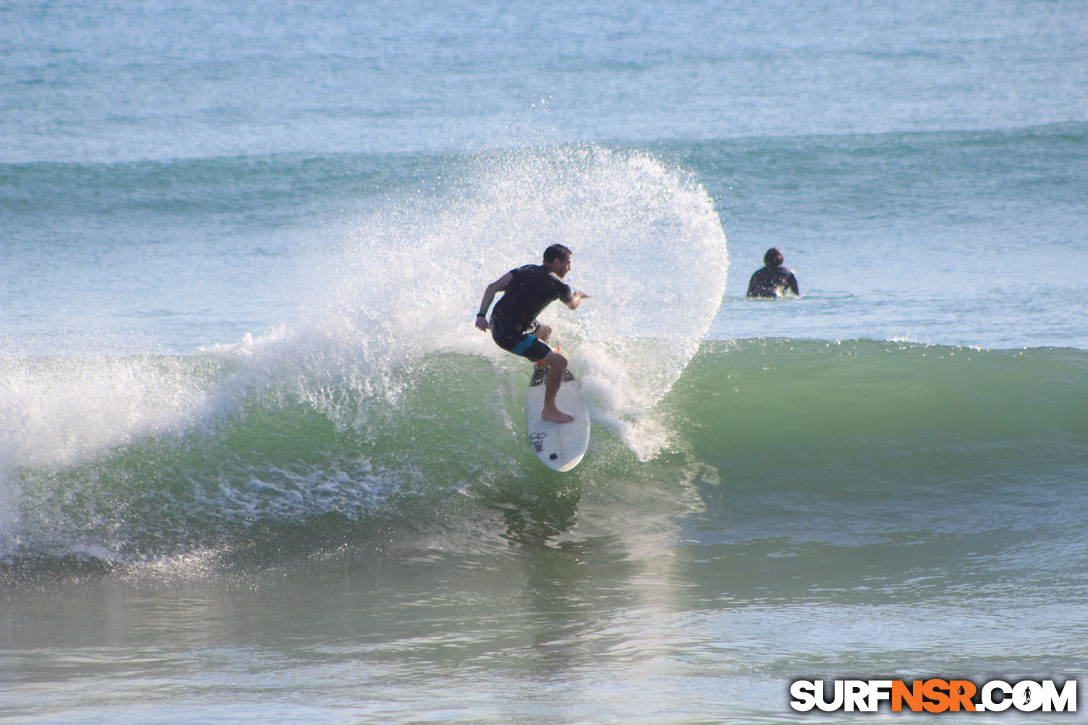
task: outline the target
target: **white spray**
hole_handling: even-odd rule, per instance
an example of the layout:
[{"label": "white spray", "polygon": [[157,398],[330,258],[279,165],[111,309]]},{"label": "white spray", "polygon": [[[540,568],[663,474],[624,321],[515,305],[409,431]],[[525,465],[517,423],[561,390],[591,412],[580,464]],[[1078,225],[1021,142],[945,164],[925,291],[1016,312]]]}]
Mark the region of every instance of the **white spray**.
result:
[{"label": "white spray", "polygon": [[[469,162],[469,172],[435,192],[391,199],[386,209],[345,225],[344,244],[321,274],[313,306],[284,328],[230,347],[236,369],[232,376],[199,368],[201,358],[42,358],[0,361],[0,555],[14,550],[20,531],[19,495],[10,472],[20,467],[55,469],[81,462],[142,437],[181,433],[237,408],[247,391],[263,391],[308,403],[340,423],[365,429],[368,416],[390,409],[381,403],[395,401],[413,363],[439,351],[482,355],[514,370],[518,363],[472,326],[483,288],[513,266],[539,261],[543,249],[556,241],[574,249],[574,266],[568,281],[593,295],[576,313],[556,304],[545,312],[592,401],[594,420],[607,426],[642,460],[654,457],[668,442],[668,428],[653,409],[682,373],[718,310],[725,287],[727,264],[725,236],[707,193],[696,183],[645,154],[576,147],[494,153]],[[225,355],[226,348],[206,353],[212,357]]]}]

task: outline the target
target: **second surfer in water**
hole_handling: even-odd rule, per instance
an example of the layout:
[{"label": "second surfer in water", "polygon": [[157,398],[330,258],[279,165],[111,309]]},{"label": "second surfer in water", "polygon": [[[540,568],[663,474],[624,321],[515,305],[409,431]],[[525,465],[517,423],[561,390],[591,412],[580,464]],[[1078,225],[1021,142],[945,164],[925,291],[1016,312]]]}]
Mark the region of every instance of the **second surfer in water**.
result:
[{"label": "second surfer in water", "polygon": [[[555,244],[545,249],[542,265],[526,265],[509,271],[486,288],[475,323],[476,327],[482,331],[491,331],[493,339],[501,348],[535,362],[542,362],[548,366],[542,418],[557,423],[570,423],[573,417],[556,409],[556,398],[569,361],[563,354],[550,348],[547,343],[552,328],[540,324],[536,319],[540,312],[557,298],[574,311],[588,295],[580,291],[573,291],[562,279],[570,271],[572,253],[566,246]],[[487,313],[497,292],[505,293],[494,306],[489,325]]]},{"label": "second surfer in water", "polygon": [[777,298],[782,297],[788,292],[796,297],[800,297],[799,287],[795,274],[789,269],[782,266],[784,258],[780,250],[776,248],[770,248],[764,255],[765,266],[754,273],[750,279],[747,297],[752,298]]}]

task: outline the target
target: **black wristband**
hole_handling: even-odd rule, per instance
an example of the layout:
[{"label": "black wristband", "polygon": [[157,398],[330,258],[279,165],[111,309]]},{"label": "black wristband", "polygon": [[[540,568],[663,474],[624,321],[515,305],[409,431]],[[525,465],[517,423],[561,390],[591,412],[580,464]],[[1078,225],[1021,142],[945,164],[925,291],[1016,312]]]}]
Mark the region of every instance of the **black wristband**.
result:
[{"label": "black wristband", "polygon": [[477,317],[486,317],[486,314],[484,313],[477,313]]}]

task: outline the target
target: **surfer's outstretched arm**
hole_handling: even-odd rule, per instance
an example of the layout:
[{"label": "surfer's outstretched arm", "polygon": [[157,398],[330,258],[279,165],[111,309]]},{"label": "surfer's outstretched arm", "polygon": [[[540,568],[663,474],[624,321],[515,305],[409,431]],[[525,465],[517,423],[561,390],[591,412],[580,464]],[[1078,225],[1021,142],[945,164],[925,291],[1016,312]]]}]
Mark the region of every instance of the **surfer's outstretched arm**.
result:
[{"label": "surfer's outstretched arm", "polygon": [[475,321],[475,326],[482,331],[488,331],[489,327],[487,319],[487,314],[496,294],[507,289],[512,279],[512,273],[508,272],[486,288],[481,303],[480,308]]},{"label": "surfer's outstretched arm", "polygon": [[578,309],[582,299],[586,299],[591,296],[581,291],[574,291],[572,297],[572,299],[568,301],[564,300],[564,303],[569,309],[574,310]]}]

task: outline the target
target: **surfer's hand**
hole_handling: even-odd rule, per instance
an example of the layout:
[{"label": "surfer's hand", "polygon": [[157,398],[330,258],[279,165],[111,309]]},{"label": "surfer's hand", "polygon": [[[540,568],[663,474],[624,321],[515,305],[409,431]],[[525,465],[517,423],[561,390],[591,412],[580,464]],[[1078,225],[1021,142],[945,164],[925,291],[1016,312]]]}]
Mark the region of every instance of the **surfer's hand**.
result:
[{"label": "surfer's hand", "polygon": [[489,326],[488,322],[486,318],[482,316],[477,316],[475,320],[475,327],[480,330],[486,332],[489,330]]},{"label": "surfer's hand", "polygon": [[573,292],[570,301],[564,300],[564,304],[571,310],[576,310],[580,305],[581,301],[589,296],[585,293],[579,290]]}]

